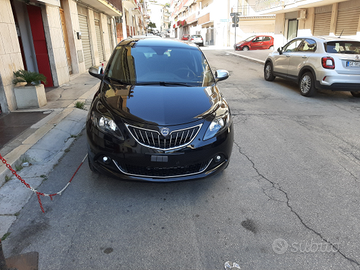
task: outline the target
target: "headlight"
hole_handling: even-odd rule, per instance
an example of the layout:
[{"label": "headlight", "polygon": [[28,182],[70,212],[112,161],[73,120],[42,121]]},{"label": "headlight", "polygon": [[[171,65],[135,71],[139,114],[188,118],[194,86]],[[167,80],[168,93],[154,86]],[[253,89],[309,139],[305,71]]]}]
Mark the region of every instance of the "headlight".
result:
[{"label": "headlight", "polygon": [[[215,136],[215,135],[226,127],[227,127],[230,121],[230,115],[229,111],[226,111],[225,113],[219,116],[215,117],[215,118],[211,123],[208,128],[204,136],[203,140],[207,140]],[[219,109],[218,112],[224,110]]]},{"label": "headlight", "polygon": [[93,122],[102,132],[107,133],[116,137],[119,139],[124,140],[124,137],[122,133],[115,123],[115,121],[108,117],[104,116],[100,116],[96,117],[96,115],[94,111],[91,118]]}]

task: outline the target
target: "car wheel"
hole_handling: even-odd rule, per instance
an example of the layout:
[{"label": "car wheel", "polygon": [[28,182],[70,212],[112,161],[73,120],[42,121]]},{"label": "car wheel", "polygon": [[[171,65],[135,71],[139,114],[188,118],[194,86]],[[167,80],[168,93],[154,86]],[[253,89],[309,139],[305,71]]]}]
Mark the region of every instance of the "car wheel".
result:
[{"label": "car wheel", "polygon": [[314,78],[311,72],[306,72],[301,76],[300,83],[300,87],[301,95],[309,97],[314,95],[316,93],[315,82]]},{"label": "car wheel", "polygon": [[264,70],[264,77],[266,81],[272,81],[276,78],[275,77],[273,74],[273,68],[271,62],[267,62],[265,65]]},{"label": "car wheel", "polygon": [[93,173],[98,173],[98,172],[95,167],[94,168],[93,162],[89,156],[89,154],[87,158],[88,160],[88,165],[90,169]]},{"label": "car wheel", "polygon": [[273,50],[273,46],[270,46],[269,49],[272,50]]},{"label": "car wheel", "polygon": [[355,92],[351,91],[352,96],[355,97],[359,98],[360,96],[360,92]]},{"label": "car wheel", "polygon": [[245,46],[245,48],[244,46],[242,50],[244,51],[248,51],[249,49],[249,47]]}]

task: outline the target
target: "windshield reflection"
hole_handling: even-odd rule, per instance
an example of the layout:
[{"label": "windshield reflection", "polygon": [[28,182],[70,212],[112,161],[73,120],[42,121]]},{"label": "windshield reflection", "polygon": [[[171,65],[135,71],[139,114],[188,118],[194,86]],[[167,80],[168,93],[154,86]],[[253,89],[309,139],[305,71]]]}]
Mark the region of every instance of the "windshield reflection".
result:
[{"label": "windshield reflection", "polygon": [[213,75],[207,62],[201,51],[195,48],[193,49],[173,47],[155,46],[152,47],[148,46],[140,47],[133,43],[126,46],[119,46],[116,50],[112,62],[105,75],[109,78],[125,84],[134,85],[158,85],[200,86],[204,87],[213,85],[215,83]]}]

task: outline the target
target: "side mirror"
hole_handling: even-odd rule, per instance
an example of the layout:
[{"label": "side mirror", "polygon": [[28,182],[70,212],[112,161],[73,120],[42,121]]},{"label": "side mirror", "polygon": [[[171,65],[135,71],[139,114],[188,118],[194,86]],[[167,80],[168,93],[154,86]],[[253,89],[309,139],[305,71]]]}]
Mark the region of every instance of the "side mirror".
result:
[{"label": "side mirror", "polygon": [[216,70],[215,75],[215,77],[216,81],[220,81],[225,80],[229,77],[229,72],[226,70]]},{"label": "side mirror", "polygon": [[279,53],[280,54],[282,54],[282,47],[279,47],[277,50]]},{"label": "side mirror", "polygon": [[89,71],[89,74],[101,80],[102,80],[104,76],[105,75],[100,73],[98,68],[94,67],[90,67],[88,73]]}]

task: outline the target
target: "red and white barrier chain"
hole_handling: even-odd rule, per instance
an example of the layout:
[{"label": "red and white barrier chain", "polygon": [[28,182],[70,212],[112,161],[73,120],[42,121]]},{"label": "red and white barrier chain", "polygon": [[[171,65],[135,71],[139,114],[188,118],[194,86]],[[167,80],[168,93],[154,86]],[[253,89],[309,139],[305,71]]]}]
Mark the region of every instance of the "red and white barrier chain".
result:
[{"label": "red and white barrier chain", "polygon": [[11,165],[7,163],[7,161],[3,158],[1,154],[0,155],[0,159],[12,173],[14,175],[28,188],[37,195],[38,201],[41,209],[43,213],[45,213],[41,200],[41,196],[46,197],[50,197],[51,201],[53,197],[57,195],[61,195],[64,190],[69,186],[76,174],[86,159],[87,157],[87,153],[86,155],[77,169],[73,175],[70,180],[65,186],[62,190],[56,193],[50,194],[39,192],[32,187],[23,179],[17,173],[11,166]]}]

